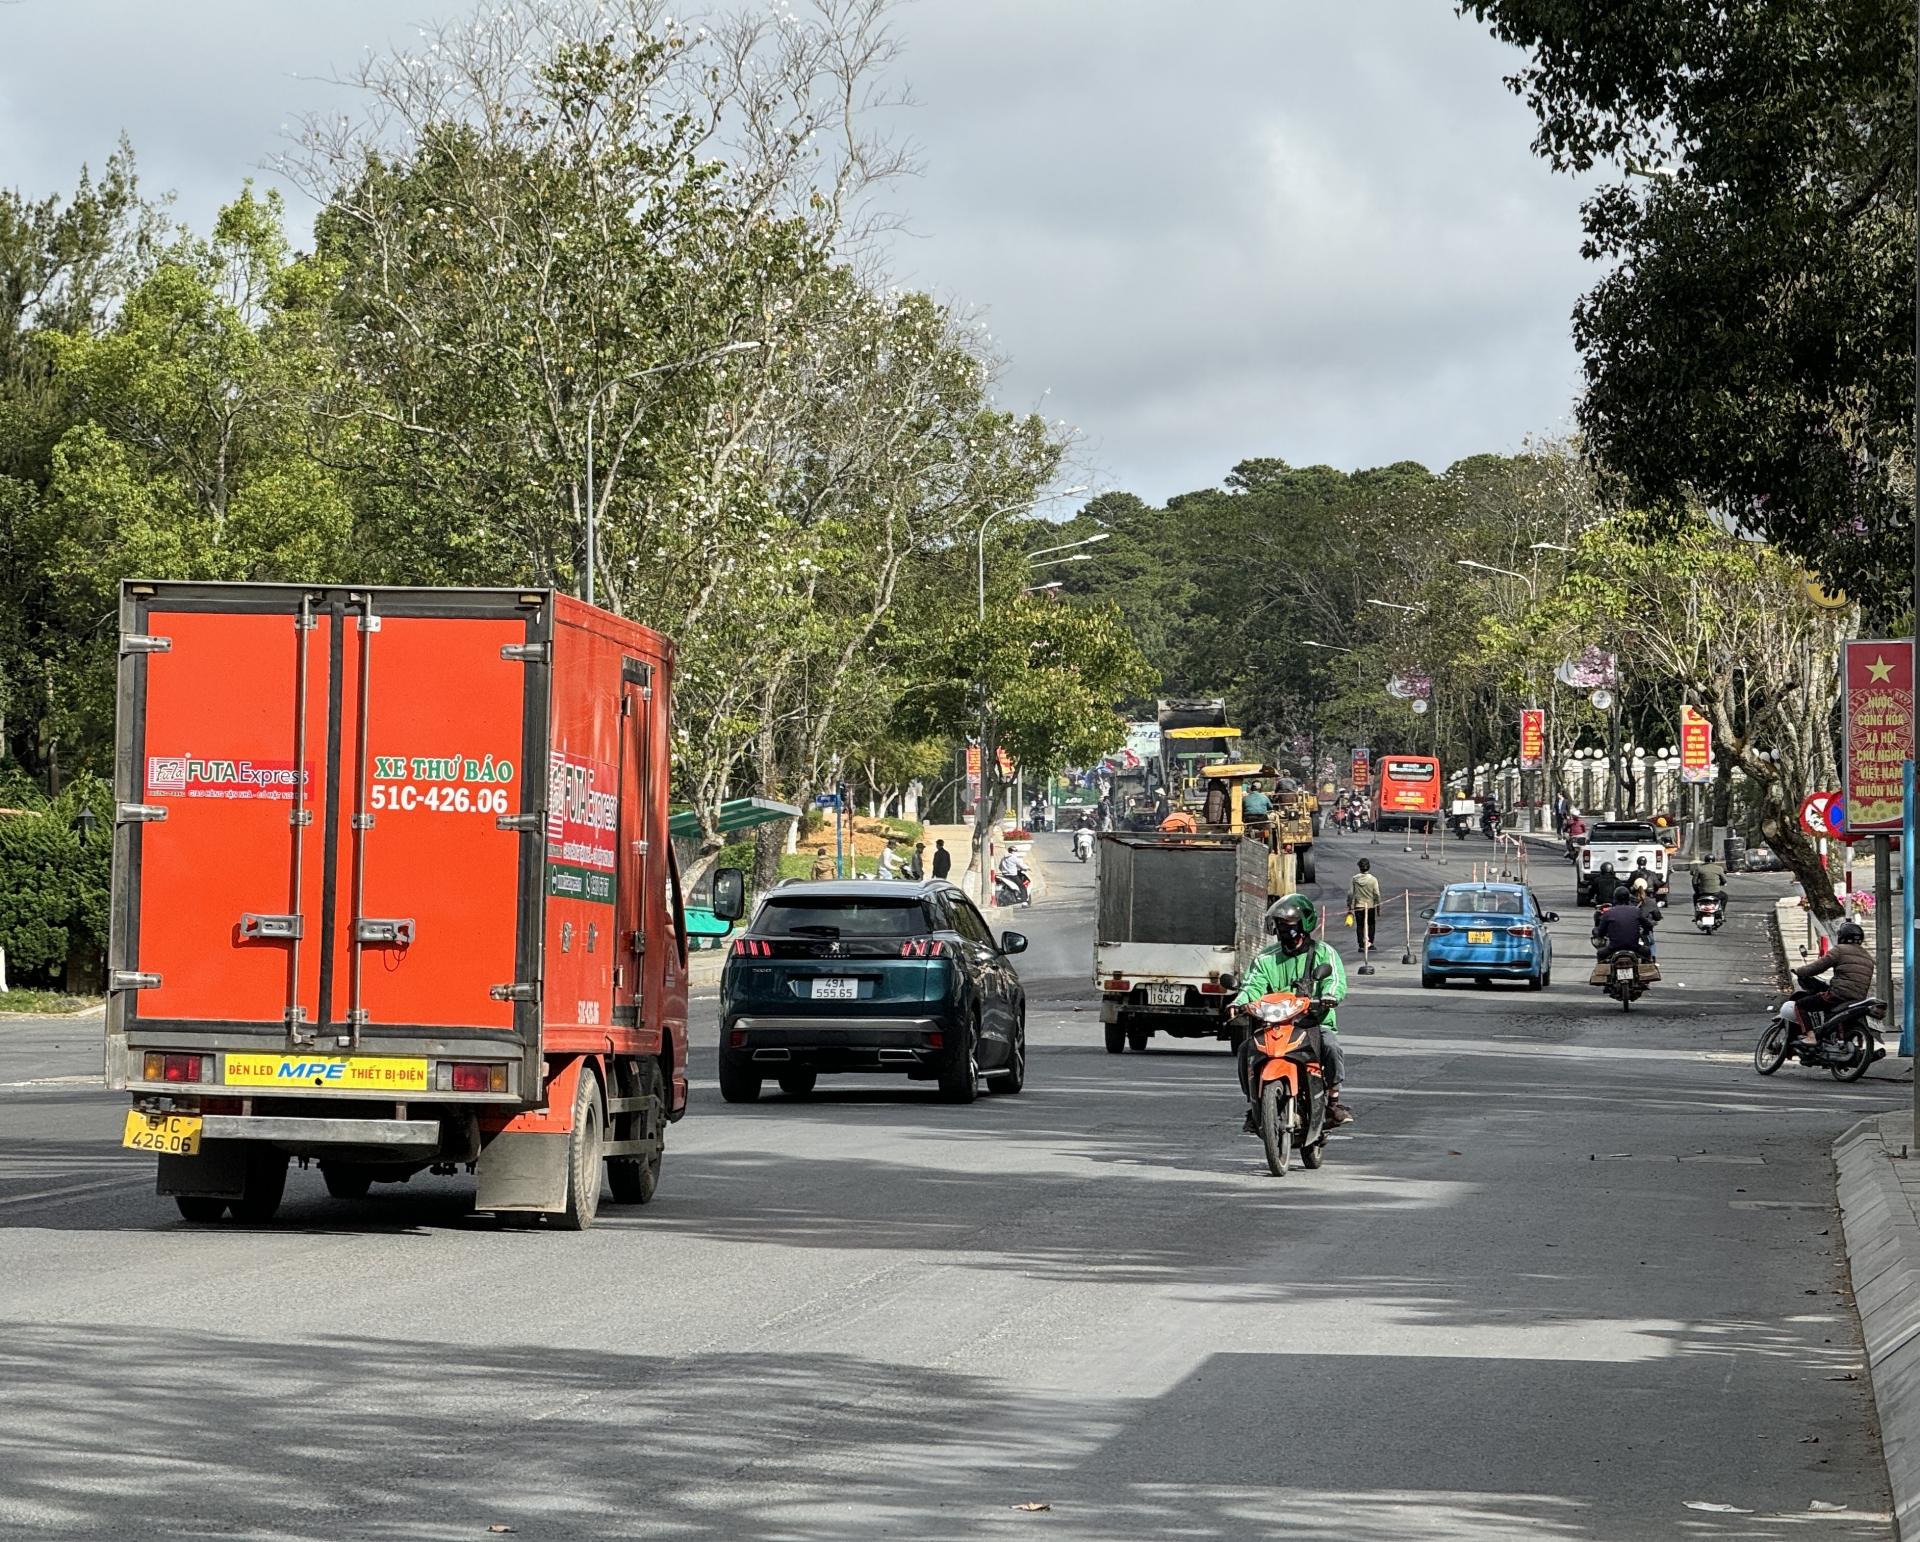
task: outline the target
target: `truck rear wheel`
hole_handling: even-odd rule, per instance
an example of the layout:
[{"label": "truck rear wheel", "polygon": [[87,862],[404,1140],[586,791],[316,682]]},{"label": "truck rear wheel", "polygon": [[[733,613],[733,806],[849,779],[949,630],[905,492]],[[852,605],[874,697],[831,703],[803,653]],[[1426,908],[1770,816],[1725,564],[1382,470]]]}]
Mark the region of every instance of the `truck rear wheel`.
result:
[{"label": "truck rear wheel", "polygon": [[1134,1052],[1145,1052],[1153,1030],[1142,1027],[1134,1027],[1127,1030],[1127,1044]]},{"label": "truck rear wheel", "polygon": [[288,1154],[256,1141],[248,1146],[242,1197],[229,1203],[234,1219],[246,1224],[263,1224],[271,1220],[279,1207],[283,1196],[289,1159]]},{"label": "truck rear wheel", "polygon": [[1106,1051],[1110,1054],[1119,1055],[1126,1049],[1127,1031],[1123,1026],[1117,1023],[1109,1023],[1104,1026]]},{"label": "truck rear wheel", "polygon": [[583,1231],[592,1226],[600,1200],[604,1162],[601,1153],[603,1141],[603,1107],[598,1079],[585,1064],[579,1070],[568,1149],[566,1208],[550,1220],[560,1230]]},{"label": "truck rear wheel", "polygon": [[630,1127],[647,1131],[660,1142],[649,1155],[608,1158],[606,1165],[608,1184],[613,1200],[622,1204],[646,1204],[657,1192],[664,1150],[665,1104],[665,1084],[658,1060],[648,1059],[642,1062],[638,1095],[647,1101],[646,1109],[630,1116]]},{"label": "truck rear wheel", "polygon": [[186,1221],[196,1224],[207,1224],[218,1222],[224,1215],[228,1206],[228,1200],[212,1197],[181,1195],[176,1197],[176,1204],[181,1215]]},{"label": "truck rear wheel", "polygon": [[1314,854],[1310,847],[1299,852],[1297,860],[1299,879],[1302,884],[1313,884],[1316,880]]},{"label": "truck rear wheel", "polygon": [[339,1162],[322,1162],[319,1167],[329,1195],[338,1199],[362,1199],[368,1194],[373,1180],[371,1171],[363,1165]]}]

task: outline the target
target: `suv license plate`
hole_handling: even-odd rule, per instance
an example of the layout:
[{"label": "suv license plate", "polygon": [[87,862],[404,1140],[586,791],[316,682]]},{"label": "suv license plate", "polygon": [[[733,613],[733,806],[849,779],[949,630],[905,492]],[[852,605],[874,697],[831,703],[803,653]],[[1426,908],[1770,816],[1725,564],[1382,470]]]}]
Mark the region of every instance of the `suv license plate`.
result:
[{"label": "suv license plate", "polygon": [[1147,1000],[1150,1005],[1167,1006],[1180,1006],[1186,1003],[1186,989],[1185,985],[1169,984],[1151,984],[1147,985]]},{"label": "suv license plate", "polygon": [[856,1000],[858,996],[858,979],[843,977],[823,977],[812,980],[811,1000]]}]

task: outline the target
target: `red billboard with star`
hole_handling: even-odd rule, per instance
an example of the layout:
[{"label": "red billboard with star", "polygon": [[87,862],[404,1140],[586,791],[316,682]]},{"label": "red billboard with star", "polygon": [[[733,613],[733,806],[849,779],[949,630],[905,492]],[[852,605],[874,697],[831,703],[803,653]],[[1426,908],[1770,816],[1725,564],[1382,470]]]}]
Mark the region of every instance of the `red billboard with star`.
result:
[{"label": "red billboard with star", "polygon": [[1846,828],[1850,836],[1901,831],[1903,810],[1903,762],[1914,756],[1914,661],[1912,640],[1852,640],[1842,644],[1842,673],[1844,682],[1843,789]]}]

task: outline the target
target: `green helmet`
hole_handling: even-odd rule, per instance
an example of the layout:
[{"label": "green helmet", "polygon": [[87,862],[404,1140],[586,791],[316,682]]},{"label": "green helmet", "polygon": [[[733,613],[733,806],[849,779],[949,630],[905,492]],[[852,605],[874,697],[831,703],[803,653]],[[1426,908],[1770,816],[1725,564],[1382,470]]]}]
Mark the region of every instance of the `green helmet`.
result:
[{"label": "green helmet", "polygon": [[[1279,936],[1283,946],[1290,952],[1295,952],[1311,941],[1317,918],[1317,909],[1314,903],[1303,895],[1294,892],[1271,904],[1266,914],[1267,927]],[[1292,932],[1296,935],[1290,940],[1288,932]]]}]

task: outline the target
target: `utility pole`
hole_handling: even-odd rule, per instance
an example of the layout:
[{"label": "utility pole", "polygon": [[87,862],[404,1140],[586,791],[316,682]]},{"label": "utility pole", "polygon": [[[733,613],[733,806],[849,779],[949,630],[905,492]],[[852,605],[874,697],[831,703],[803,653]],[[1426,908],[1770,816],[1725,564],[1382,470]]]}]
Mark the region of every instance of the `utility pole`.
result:
[{"label": "utility pole", "polygon": [[[1912,623],[1910,630],[1914,638],[1916,653],[1920,655],[1920,479],[1916,479],[1913,532],[1914,564],[1910,579],[1912,587]],[[1916,309],[1915,323],[1915,445],[1920,448],[1920,309]],[[1916,173],[1920,175],[1920,2],[1916,6]],[[1907,799],[1903,835],[1906,846],[1908,870],[1913,868],[1912,854],[1916,833],[1914,811],[1915,794]],[[1916,933],[1911,929],[1904,940],[1905,982],[1910,997],[1915,977]],[[1916,1132],[1920,1132],[1920,1074],[1914,1077],[1914,1111]],[[1916,302],[1920,306],[1920,244],[1916,245],[1914,274]],[[1886,924],[1878,929],[1882,934],[1890,930],[1892,919],[1889,915]],[[1906,1005],[1907,1021],[1911,1021],[1912,1003]],[[1907,905],[1913,906],[1913,896],[1909,892],[1905,897]]]}]

